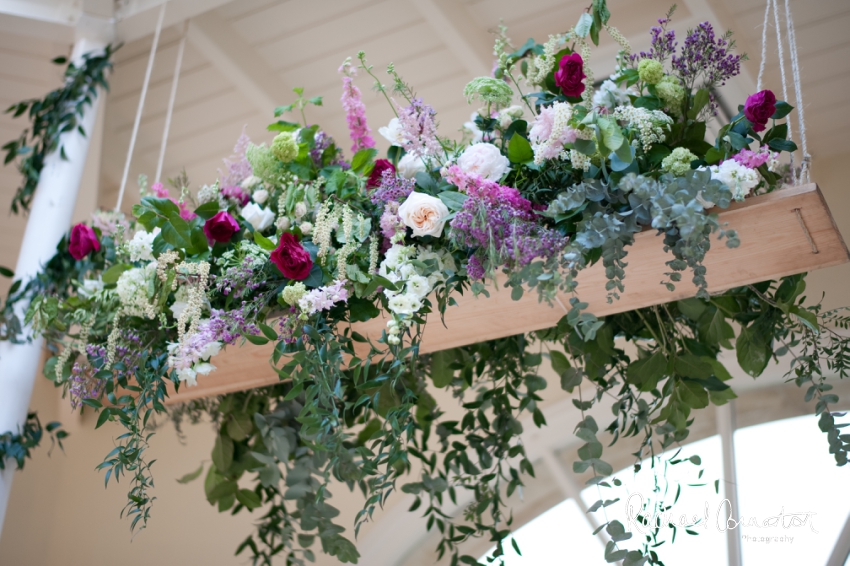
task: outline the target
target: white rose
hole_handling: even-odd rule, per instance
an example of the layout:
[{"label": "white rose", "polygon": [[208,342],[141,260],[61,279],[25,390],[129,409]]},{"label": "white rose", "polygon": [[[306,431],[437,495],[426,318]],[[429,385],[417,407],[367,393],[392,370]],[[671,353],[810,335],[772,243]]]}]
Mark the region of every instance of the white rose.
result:
[{"label": "white rose", "polygon": [[312,232],[313,228],[313,224],[309,222],[302,222],[299,227],[301,231],[304,236],[309,236]]},{"label": "white rose", "polygon": [[240,183],[241,187],[247,190],[251,190],[263,181],[258,177],[253,175],[247,177]]},{"label": "white rose", "polygon": [[269,195],[268,191],[264,189],[256,190],[252,195],[252,199],[258,204],[262,204],[268,199]]},{"label": "white rose", "polygon": [[262,207],[254,203],[248,203],[242,210],[240,214],[243,218],[251,224],[256,231],[262,231],[271,226],[274,221],[275,216],[271,210],[262,208]]},{"label": "white rose", "polygon": [[283,216],[278,218],[275,223],[276,227],[281,231],[285,231],[289,229],[291,225],[291,223],[288,217]]},{"label": "white rose", "polygon": [[404,144],[404,139],[402,135],[402,128],[398,118],[393,118],[387,126],[379,128],[379,132],[383,137],[389,141],[391,145],[402,147]]},{"label": "white rose", "polygon": [[399,207],[398,214],[406,226],[412,228],[414,236],[439,236],[442,232],[444,225],[449,214],[448,208],[440,199],[423,193],[413,192],[407,198]]},{"label": "white rose", "polygon": [[426,171],[426,165],[422,159],[411,154],[405,154],[398,162],[397,172],[403,177],[407,179],[411,179],[414,178],[417,172],[422,172]]},{"label": "white rose", "polygon": [[467,173],[479,175],[482,178],[493,181],[498,181],[505,173],[509,167],[509,161],[499,150],[496,146],[488,143],[478,143],[467,148],[460,157],[457,162],[461,169]]},{"label": "white rose", "polygon": [[294,214],[297,219],[299,219],[307,214],[307,205],[303,201],[299,201],[299,202],[295,204],[294,210]]}]

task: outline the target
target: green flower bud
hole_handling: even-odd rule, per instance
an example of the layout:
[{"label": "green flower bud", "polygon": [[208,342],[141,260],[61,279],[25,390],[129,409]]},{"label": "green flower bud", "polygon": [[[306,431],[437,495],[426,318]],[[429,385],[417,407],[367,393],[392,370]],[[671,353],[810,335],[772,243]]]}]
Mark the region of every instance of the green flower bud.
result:
[{"label": "green flower bud", "polygon": [[678,147],[673,149],[672,153],[663,159],[662,164],[662,170],[677,176],[682,176],[686,173],[691,170],[691,162],[699,158],[685,147]]},{"label": "green flower bud", "polygon": [[292,161],[298,156],[299,150],[298,144],[294,136],[291,132],[282,132],[276,136],[272,142],[271,151],[274,156],[282,162],[287,163]]},{"label": "green flower bud", "polygon": [[660,62],[650,59],[644,59],[639,63],[638,70],[640,80],[648,84],[654,85],[660,82],[664,76],[663,66]]},{"label": "green flower bud", "polygon": [[670,76],[665,76],[656,86],[656,92],[663,102],[665,107],[675,116],[681,115],[681,109],[685,94],[685,90],[681,85],[678,80]]}]

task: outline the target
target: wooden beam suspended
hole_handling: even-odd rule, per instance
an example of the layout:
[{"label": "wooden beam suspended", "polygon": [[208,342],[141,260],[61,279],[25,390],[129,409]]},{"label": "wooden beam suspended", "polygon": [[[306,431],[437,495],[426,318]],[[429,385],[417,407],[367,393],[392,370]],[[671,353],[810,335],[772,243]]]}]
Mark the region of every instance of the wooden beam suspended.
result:
[{"label": "wooden beam suspended", "polygon": [[[754,197],[719,213],[720,222],[737,231],[742,245],[732,250],[714,239],[705,260],[709,293],[719,293],[735,287],[842,264],[850,260],[850,255],[819,189],[812,183]],[[555,326],[563,315],[569,298],[563,295],[555,306],[539,302],[536,293],[527,293],[515,302],[506,289],[490,289],[490,298],[467,295],[457,297],[458,306],[447,309],[444,327],[436,316],[425,326],[420,351],[427,353]],[[661,239],[653,229],[636,234],[634,245],[628,249],[625,289],[619,301],[607,302],[606,277],[601,262],[581,272],[577,292],[579,299],[589,304],[588,311],[603,316],[696,296],[696,288],[686,275],[671,293],[662,283],[663,273],[670,269],[664,264],[673,256],[664,252]],[[179,393],[170,392],[169,404],[241,390],[275,384],[279,378],[269,365],[273,344],[255,346],[248,343],[241,347],[230,346],[211,361],[219,368],[207,376],[199,376],[197,387],[183,387]],[[356,331],[373,339],[379,338],[387,319],[382,317],[354,325]]]}]

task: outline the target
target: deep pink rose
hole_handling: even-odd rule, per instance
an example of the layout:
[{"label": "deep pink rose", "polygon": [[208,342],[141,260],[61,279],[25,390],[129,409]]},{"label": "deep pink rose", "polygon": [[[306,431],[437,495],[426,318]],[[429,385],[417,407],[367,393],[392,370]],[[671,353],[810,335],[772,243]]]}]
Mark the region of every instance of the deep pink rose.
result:
[{"label": "deep pink rose", "polygon": [[300,281],[307,278],[313,266],[313,262],[308,251],[305,249],[292,233],[287,232],[281,235],[279,243],[277,247],[270,255],[270,259],[284,276],[290,279]]},{"label": "deep pink rose", "polygon": [[70,254],[77,260],[81,260],[93,251],[100,251],[100,244],[94,231],[92,228],[82,223],[73,226],[71,233],[69,247]]},{"label": "deep pink rose", "polygon": [[583,81],[586,77],[583,71],[583,60],[577,52],[572,54],[563,56],[559,63],[559,68],[554,75],[554,79],[557,86],[561,88],[563,94],[568,97],[579,97],[585,89],[585,85]]},{"label": "deep pink rose", "polygon": [[744,107],[744,116],[753,124],[752,129],[757,132],[764,130],[767,122],[774,113],[776,109],[775,105],[776,101],[775,95],[769,90],[763,90],[749,96],[746,101]]},{"label": "deep pink rose", "polygon": [[381,183],[383,172],[389,170],[395,173],[396,169],[390,161],[385,159],[377,159],[367,182],[367,188],[373,188],[378,187]]},{"label": "deep pink rose", "polygon": [[228,242],[239,229],[239,224],[227,211],[222,211],[205,221],[203,228],[204,232],[208,240],[223,243]]}]

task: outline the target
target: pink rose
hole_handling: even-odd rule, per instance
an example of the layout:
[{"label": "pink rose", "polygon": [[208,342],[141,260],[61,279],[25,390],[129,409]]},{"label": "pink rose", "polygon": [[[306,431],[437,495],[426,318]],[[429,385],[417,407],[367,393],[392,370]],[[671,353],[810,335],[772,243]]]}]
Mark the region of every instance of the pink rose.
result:
[{"label": "pink rose", "polygon": [[753,125],[752,127],[753,131],[757,132],[765,130],[765,126],[770,118],[775,112],[776,97],[770,90],[763,90],[749,96],[746,101],[744,107],[744,115]]},{"label": "pink rose", "polygon": [[73,226],[71,233],[69,247],[69,253],[77,260],[81,260],[93,251],[100,251],[100,244],[94,231],[92,228],[82,223]]},{"label": "pink rose", "polygon": [[586,77],[583,71],[583,60],[577,52],[572,54],[563,56],[559,63],[559,68],[554,75],[554,79],[557,86],[561,88],[563,94],[568,97],[579,97],[585,89],[585,85],[583,81]]},{"label": "pink rose", "polygon": [[290,279],[298,281],[304,280],[308,277],[313,265],[309,252],[305,249],[292,233],[287,232],[281,235],[279,243],[277,247],[270,255],[270,259],[284,276]]},{"label": "pink rose", "polygon": [[227,211],[221,211],[206,221],[203,227],[204,232],[208,240],[223,243],[228,242],[239,229],[239,224]]}]

